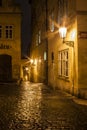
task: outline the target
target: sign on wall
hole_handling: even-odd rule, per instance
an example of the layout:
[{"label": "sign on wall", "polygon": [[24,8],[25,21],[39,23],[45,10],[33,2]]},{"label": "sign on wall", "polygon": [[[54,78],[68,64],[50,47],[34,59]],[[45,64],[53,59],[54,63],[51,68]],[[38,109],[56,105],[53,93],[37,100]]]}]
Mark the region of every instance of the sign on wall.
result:
[{"label": "sign on wall", "polygon": [[6,45],[2,43],[0,45],[0,49],[10,49],[12,47],[10,45]]},{"label": "sign on wall", "polygon": [[86,39],[87,39],[87,32],[83,31],[85,32],[79,32],[78,34],[79,38]]}]

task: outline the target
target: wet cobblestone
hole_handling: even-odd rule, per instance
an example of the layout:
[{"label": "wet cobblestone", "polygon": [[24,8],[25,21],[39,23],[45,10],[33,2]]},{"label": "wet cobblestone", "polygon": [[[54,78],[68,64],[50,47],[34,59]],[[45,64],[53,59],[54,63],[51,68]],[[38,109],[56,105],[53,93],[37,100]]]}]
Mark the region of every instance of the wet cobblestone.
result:
[{"label": "wet cobblestone", "polygon": [[59,90],[55,91],[42,84],[37,84],[26,82],[25,82],[18,86],[14,84],[4,84],[0,85],[0,130],[87,130],[87,106],[77,104],[74,102],[73,102],[72,98],[68,96],[64,93],[60,91]]}]

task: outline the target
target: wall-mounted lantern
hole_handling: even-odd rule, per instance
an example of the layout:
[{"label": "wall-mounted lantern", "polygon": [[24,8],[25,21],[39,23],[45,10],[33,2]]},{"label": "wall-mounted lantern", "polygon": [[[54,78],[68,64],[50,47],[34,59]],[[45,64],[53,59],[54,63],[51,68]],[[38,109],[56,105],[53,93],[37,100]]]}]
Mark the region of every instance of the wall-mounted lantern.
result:
[{"label": "wall-mounted lantern", "polygon": [[72,47],[74,47],[74,41],[65,41],[66,36],[67,32],[67,28],[65,27],[60,27],[59,30],[60,37],[63,39],[63,43],[64,43],[69,46]]}]

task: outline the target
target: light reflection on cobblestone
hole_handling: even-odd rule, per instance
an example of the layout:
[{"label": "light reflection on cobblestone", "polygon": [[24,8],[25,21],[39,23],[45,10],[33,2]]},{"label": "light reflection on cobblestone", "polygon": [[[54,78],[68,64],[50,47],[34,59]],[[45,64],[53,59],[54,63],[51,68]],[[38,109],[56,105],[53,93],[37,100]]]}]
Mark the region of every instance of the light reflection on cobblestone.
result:
[{"label": "light reflection on cobblestone", "polygon": [[17,113],[14,113],[17,115],[18,119],[18,120],[22,121],[22,127],[26,128],[30,128],[28,127],[32,128],[32,123],[34,127],[35,124],[38,124],[41,119],[41,112],[40,108],[42,96],[41,89],[41,87],[33,85],[32,84],[32,88],[28,86],[30,85],[27,83],[26,84],[26,85],[21,84],[23,85],[21,85],[22,89],[21,94],[20,92],[20,97],[18,101],[17,108]]},{"label": "light reflection on cobblestone", "polygon": [[15,86],[14,84],[5,86],[4,85],[0,86],[0,130],[77,130],[78,127],[78,130],[87,130],[87,107],[78,105],[76,104],[70,99],[60,92],[54,92],[45,86],[41,84],[35,84],[27,82],[25,83],[24,83],[20,86]]}]

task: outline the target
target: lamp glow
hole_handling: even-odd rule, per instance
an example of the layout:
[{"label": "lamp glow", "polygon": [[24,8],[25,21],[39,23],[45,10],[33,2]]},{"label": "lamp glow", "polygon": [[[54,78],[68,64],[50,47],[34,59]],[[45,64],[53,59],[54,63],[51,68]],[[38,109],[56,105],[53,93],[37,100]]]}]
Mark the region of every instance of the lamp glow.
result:
[{"label": "lamp glow", "polygon": [[33,64],[34,60],[32,59],[31,58],[30,63]]},{"label": "lamp glow", "polygon": [[65,38],[66,37],[67,29],[66,27],[63,27],[59,28],[59,33],[61,38]]}]

